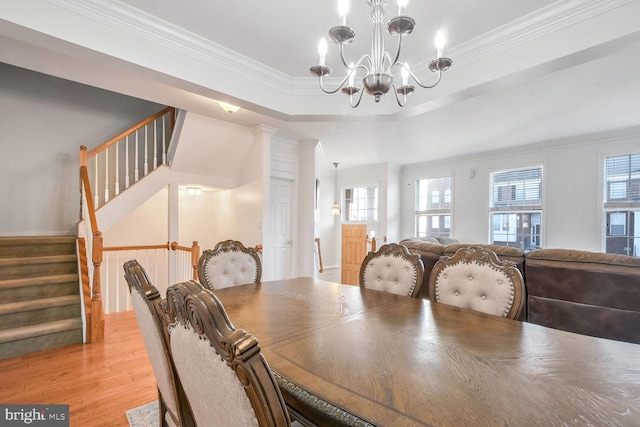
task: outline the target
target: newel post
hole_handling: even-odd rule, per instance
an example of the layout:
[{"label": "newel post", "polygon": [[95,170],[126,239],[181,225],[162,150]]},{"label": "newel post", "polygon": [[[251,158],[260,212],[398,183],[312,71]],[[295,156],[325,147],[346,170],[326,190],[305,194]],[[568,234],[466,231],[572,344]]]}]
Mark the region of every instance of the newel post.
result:
[{"label": "newel post", "polygon": [[85,166],[86,168],[88,161],[88,154],[87,147],[83,145],[81,146],[80,147],[80,153],[79,160],[81,168],[83,166]]},{"label": "newel post", "polygon": [[103,239],[102,234],[99,230],[94,233],[93,243],[92,260],[94,267],[93,281],[91,303],[91,342],[102,342],[104,339],[104,310],[102,301],[101,290],[100,271],[103,258]]}]

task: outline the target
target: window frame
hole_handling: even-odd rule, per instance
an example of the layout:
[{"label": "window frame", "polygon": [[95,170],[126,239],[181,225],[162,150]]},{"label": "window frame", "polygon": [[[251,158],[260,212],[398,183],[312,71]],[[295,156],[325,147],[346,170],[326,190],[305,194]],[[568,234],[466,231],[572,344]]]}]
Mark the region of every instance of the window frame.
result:
[{"label": "window frame", "polygon": [[[603,253],[619,254],[640,257],[640,152],[628,150],[624,152],[608,153],[602,155],[600,164],[602,172],[600,181],[602,224],[602,249]],[[618,216],[624,215],[623,233],[614,233],[614,225],[611,220],[614,215]],[[620,164],[611,164],[614,170],[609,174],[609,160],[619,159],[623,159]],[[624,161],[629,162],[625,172],[618,169],[624,166]],[[624,197],[620,197],[624,187]]]},{"label": "window frame", "polygon": [[[379,220],[379,212],[380,208],[379,204],[380,200],[380,191],[378,183],[373,184],[361,185],[351,185],[346,188],[342,188],[340,193],[341,209],[340,218],[343,223],[377,223]],[[347,192],[350,190],[366,190],[369,189],[375,189],[375,196],[372,198],[358,198],[358,200],[375,200],[375,207],[367,209],[363,208],[358,208],[354,209],[349,207],[349,202],[347,199]],[[373,218],[368,216],[363,219],[349,219],[349,215],[353,209],[356,213],[360,211],[368,212],[373,212]]]},{"label": "window frame", "polygon": [[[488,240],[490,244],[518,247],[526,251],[544,247],[544,228],[545,169],[544,162],[537,162],[530,165],[492,170],[489,174],[489,215]],[[497,216],[504,216],[508,222],[502,221],[501,230],[495,230]],[[505,240],[496,240],[496,232],[505,236]],[[499,175],[503,175],[506,180],[502,179]],[[510,188],[509,192],[504,190]]]},{"label": "window frame", "polygon": [[[451,237],[453,234],[453,199],[454,195],[453,180],[453,173],[449,172],[427,177],[416,178],[414,181],[414,236],[419,237]],[[448,180],[448,184],[440,185],[436,186],[433,191],[429,191],[430,186],[428,182],[435,180]],[[421,182],[427,181],[427,190],[424,197],[420,197]],[[434,229],[433,222],[436,217],[438,220],[439,226],[437,232],[429,232]],[[439,202],[434,203],[433,198],[436,190]],[[446,205],[447,207],[430,208],[429,205]],[[421,205],[421,199],[424,199],[425,209],[420,209]],[[421,224],[422,219],[426,225],[423,234]]]}]

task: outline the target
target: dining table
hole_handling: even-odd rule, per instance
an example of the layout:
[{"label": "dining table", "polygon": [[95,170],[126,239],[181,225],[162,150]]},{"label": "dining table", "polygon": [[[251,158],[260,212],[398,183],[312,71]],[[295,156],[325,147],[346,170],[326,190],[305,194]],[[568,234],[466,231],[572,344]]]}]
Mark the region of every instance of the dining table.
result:
[{"label": "dining table", "polygon": [[640,345],[581,335],[420,299],[304,277],[230,287],[213,291],[224,306],[233,325],[254,335],[278,383],[292,417],[307,425],[334,426],[640,426]]}]

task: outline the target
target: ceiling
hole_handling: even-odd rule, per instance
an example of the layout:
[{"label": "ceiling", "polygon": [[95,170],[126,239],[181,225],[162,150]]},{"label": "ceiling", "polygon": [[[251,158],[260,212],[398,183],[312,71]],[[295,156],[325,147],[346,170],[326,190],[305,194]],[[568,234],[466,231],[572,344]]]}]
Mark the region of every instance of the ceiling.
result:
[{"label": "ceiling", "polygon": [[[365,94],[360,107],[352,110],[343,94],[323,94],[308,69],[318,62],[316,43],[338,22],[336,1],[298,0],[265,1],[261,0],[226,1],[94,0],[3,0],[0,11],[0,61],[168,105],[181,108],[208,119],[229,122],[223,126],[225,138],[234,142],[234,127],[240,137],[251,137],[247,129],[261,124],[277,129],[277,137],[294,140],[320,140],[324,154],[324,165],[329,169],[334,161],[345,168],[386,162],[408,164],[550,141],[560,142],[574,137],[640,125],[640,2],[636,0],[458,0],[454,2],[410,1],[406,13],[416,20],[416,30],[404,40],[402,58],[425,83],[434,81],[425,66],[435,55],[432,39],[440,28],[448,34],[445,52],[454,62],[435,89],[417,89],[402,109],[389,94],[378,103]],[[347,22],[356,32],[356,40],[346,48],[347,57],[356,59],[371,48],[370,8],[364,0],[352,0]],[[327,63],[338,77],[343,77],[336,46],[330,43]],[[232,116],[221,111],[214,103],[216,98],[244,107]],[[386,7],[387,18],[396,15],[397,6],[393,0]],[[395,49],[395,41],[388,37],[387,48]],[[326,86],[337,87],[336,78],[329,79]]]}]

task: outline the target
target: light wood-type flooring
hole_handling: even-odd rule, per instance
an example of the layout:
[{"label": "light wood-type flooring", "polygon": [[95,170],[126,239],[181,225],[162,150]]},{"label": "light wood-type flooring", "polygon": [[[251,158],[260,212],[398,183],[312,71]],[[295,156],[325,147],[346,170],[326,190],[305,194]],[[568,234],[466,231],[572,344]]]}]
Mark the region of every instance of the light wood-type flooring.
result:
[{"label": "light wood-type flooring", "polygon": [[78,344],[7,359],[0,361],[0,404],[70,404],[70,427],[128,426],[125,411],[157,399],[156,383],[134,312],[129,311],[105,316],[105,342],[84,345]]}]

